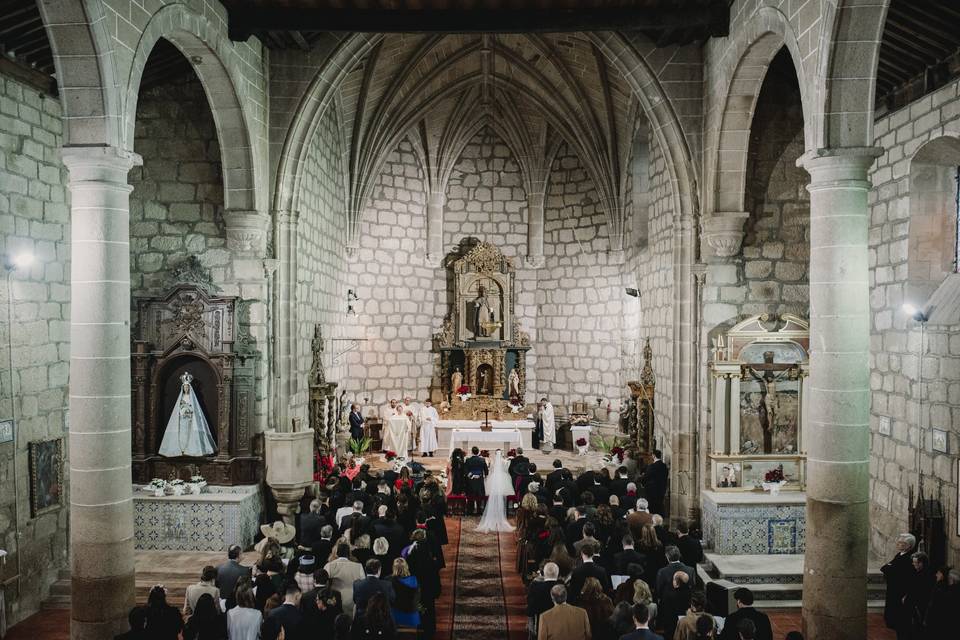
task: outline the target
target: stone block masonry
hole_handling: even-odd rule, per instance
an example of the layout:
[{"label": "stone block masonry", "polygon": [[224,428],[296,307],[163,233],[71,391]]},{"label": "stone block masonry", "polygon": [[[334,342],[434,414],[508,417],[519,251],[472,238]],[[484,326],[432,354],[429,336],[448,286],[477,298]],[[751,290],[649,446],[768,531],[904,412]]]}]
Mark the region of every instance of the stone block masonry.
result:
[{"label": "stone block masonry", "polygon": [[[67,400],[69,371],[70,267],[69,195],[66,186],[66,174],[59,156],[62,132],[60,102],[0,75],[0,256],[10,256],[26,250],[36,257],[31,267],[13,272],[11,283],[12,300],[8,298],[6,271],[0,271],[0,405],[0,420],[17,418],[15,443],[0,444],[0,547],[11,553],[0,576],[11,578],[20,566],[20,579],[6,588],[7,620],[12,625],[38,609],[57,573],[67,565],[67,507],[32,519],[29,506],[28,444],[33,441],[65,437],[68,423]],[[12,311],[13,324],[8,323],[8,311]]]}]

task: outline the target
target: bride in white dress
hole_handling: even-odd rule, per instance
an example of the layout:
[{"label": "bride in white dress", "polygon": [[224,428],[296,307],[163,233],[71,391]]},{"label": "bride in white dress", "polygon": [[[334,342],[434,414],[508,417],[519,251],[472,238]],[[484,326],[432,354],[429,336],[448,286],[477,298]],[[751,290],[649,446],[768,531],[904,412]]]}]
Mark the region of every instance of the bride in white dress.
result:
[{"label": "bride in white dress", "polygon": [[506,515],[506,500],[508,496],[514,495],[508,470],[508,461],[503,459],[502,451],[498,449],[490,471],[487,477],[485,486],[487,501],[477,531],[488,532],[513,531],[514,527],[509,522]]}]

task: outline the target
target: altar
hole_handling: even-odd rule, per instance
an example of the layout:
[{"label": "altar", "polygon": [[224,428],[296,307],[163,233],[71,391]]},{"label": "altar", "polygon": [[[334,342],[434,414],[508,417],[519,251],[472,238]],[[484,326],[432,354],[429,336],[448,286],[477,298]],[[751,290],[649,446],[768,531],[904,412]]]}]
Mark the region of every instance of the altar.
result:
[{"label": "altar", "polygon": [[438,427],[438,442],[444,455],[449,455],[453,448],[460,447],[466,449],[469,445],[485,443],[487,446],[481,448],[497,448],[503,446],[508,448],[523,447],[532,450],[532,434],[534,423],[528,420],[504,421],[489,421],[492,427],[491,431],[481,431],[481,422],[468,420],[440,420]]}]

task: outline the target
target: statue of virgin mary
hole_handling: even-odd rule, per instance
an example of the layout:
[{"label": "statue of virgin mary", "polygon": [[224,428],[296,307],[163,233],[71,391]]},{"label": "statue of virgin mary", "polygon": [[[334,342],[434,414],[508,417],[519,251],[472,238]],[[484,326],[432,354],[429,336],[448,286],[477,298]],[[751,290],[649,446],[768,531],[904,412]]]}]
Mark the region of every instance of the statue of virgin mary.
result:
[{"label": "statue of virgin mary", "polygon": [[180,393],[173,411],[168,421],[159,451],[160,456],[171,457],[179,457],[183,456],[200,457],[214,454],[216,447],[210,429],[191,384],[193,377],[189,372],[185,372],[180,378],[182,384]]}]

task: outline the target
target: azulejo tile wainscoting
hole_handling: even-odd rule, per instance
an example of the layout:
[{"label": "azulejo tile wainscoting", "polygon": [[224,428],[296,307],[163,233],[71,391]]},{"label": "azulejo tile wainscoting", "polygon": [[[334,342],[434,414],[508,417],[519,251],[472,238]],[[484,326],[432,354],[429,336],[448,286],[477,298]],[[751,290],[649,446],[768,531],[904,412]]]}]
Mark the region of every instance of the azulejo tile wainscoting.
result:
[{"label": "azulejo tile wainscoting", "polygon": [[750,492],[725,492],[703,491],[702,496],[702,509],[704,546],[722,554],[803,554],[805,545],[805,515],[806,495],[802,492],[784,492],[777,496]]},{"label": "azulejo tile wainscoting", "polygon": [[195,495],[156,497],[144,491],[142,486],[134,485],[135,549],[142,550],[223,551],[235,543],[246,549],[253,544],[263,506],[263,501],[259,486],[209,486],[206,493]]}]

